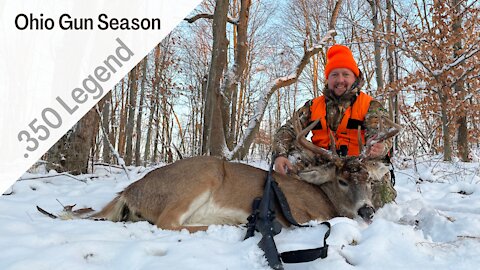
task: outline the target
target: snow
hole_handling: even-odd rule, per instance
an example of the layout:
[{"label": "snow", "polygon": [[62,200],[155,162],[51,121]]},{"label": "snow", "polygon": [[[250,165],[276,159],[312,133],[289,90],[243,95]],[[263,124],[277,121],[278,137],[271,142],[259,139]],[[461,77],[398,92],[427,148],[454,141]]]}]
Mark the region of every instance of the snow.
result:
[{"label": "snow", "polygon": [[[210,226],[207,231],[194,233],[162,230],[146,222],[127,223],[76,219],[72,220],[52,219],[36,211],[36,205],[55,214],[61,213],[64,205],[77,205],[75,209],[85,207],[99,209],[130,183],[122,169],[98,167],[94,174],[71,177],[53,172],[26,173],[13,185],[12,194],[0,196],[0,269],[231,269],[269,269],[262,251],[256,246],[260,238],[259,233],[244,241],[246,229],[242,227],[220,225]],[[327,258],[299,264],[283,264],[286,269],[477,269],[480,262],[480,190],[479,163],[443,163],[431,157],[415,164],[409,158],[397,163],[396,176],[397,201],[378,210],[372,224],[341,217],[331,219],[332,229],[327,242],[330,246]],[[321,247],[326,228],[315,221],[310,221],[312,227],[284,229],[275,237],[278,251]],[[130,167],[130,175],[134,180],[141,177],[151,169],[140,167]],[[252,162],[253,166],[268,167],[265,162]]]}]

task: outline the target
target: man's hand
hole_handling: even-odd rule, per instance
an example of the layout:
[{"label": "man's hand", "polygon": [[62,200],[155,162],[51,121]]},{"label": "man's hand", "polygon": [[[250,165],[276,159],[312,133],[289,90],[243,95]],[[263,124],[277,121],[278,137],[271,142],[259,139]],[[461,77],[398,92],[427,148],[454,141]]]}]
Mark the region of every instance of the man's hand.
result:
[{"label": "man's hand", "polygon": [[294,168],[291,162],[287,158],[283,156],[280,156],[275,159],[275,163],[274,165],[275,171],[281,174],[285,174],[284,175],[288,172],[286,171],[293,171],[294,169]]},{"label": "man's hand", "polygon": [[384,153],[385,148],[385,144],[383,143],[377,143],[372,145],[368,153],[367,152],[368,157],[372,158],[376,158],[381,157]]}]

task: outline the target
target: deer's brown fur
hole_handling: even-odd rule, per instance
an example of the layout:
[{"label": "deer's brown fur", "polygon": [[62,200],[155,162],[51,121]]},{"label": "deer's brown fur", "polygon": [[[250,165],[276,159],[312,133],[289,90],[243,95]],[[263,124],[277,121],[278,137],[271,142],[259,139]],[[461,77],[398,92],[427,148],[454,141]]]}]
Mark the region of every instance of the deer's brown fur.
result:
[{"label": "deer's brown fur", "polygon": [[[146,220],[161,228],[179,230],[185,228],[191,231],[204,230],[211,224],[241,224],[247,222],[253,200],[262,195],[267,172],[263,170],[244,164],[226,161],[213,157],[202,156],[181,160],[148,173],[145,177],[131,184],[98,213],[93,218],[103,218],[114,221],[131,221]],[[282,175],[274,172],[273,176],[286,196],[294,217],[300,224],[312,220],[324,220],[339,216],[344,216],[352,218],[359,216],[366,220],[370,220],[374,212],[372,204],[371,182],[389,171],[381,162],[370,161],[364,153],[359,157],[341,157],[306,141],[304,136],[316,124],[315,122],[303,131],[296,127],[297,141],[314,160],[318,158],[323,160],[322,165],[314,164],[302,170],[295,176]],[[375,142],[384,140],[398,133],[400,127],[395,124],[393,129],[386,133],[379,135]],[[276,215],[283,224],[287,225],[279,210]]]},{"label": "deer's brown fur", "polygon": [[[267,172],[251,166],[239,163],[229,162],[213,157],[202,156],[181,160],[148,173],[145,177],[133,183],[124,190],[112,201],[93,217],[98,218],[103,218],[114,221],[131,221],[146,220],[161,228],[179,230],[185,228],[191,231],[203,230],[210,224],[239,224],[246,223],[254,198],[261,196]],[[365,205],[371,206],[369,199],[371,197],[368,174],[363,167],[340,173],[339,178],[331,177],[345,168],[332,165],[306,171],[304,176],[306,181],[293,177],[274,173],[274,177],[285,194],[294,217],[298,222],[303,223],[312,220],[325,220],[337,216],[344,216],[355,217],[357,210]],[[338,179],[351,182],[347,188],[338,183]],[[284,221],[283,217],[279,214],[279,220]],[[358,181],[359,177],[366,178],[362,181]],[[328,197],[324,191],[331,193]],[[320,173],[324,176],[317,177]],[[351,189],[357,190],[351,193]]]}]

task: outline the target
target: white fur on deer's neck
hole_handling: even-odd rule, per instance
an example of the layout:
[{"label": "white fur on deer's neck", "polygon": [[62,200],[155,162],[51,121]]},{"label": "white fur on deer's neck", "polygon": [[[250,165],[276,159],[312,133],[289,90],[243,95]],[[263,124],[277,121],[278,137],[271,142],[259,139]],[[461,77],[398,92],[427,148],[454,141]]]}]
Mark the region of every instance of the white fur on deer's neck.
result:
[{"label": "white fur on deer's neck", "polygon": [[239,209],[232,209],[223,207],[215,203],[212,196],[211,197],[211,192],[207,191],[199,195],[197,198],[193,200],[188,209],[180,218],[180,224],[187,226],[193,226],[217,224],[231,224],[229,225],[246,223],[249,214]]}]

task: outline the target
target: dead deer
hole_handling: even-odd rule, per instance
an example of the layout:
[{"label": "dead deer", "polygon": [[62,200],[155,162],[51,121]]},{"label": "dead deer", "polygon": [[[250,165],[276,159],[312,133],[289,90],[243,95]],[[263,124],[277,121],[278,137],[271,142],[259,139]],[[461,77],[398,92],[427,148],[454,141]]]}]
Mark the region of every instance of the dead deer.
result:
[{"label": "dead deer", "polygon": [[[192,232],[207,229],[208,225],[217,224],[237,225],[246,223],[251,210],[253,200],[262,195],[267,172],[245,164],[230,162],[215,157],[201,156],[181,160],[155,170],[128,186],[99,212],[91,218],[101,218],[113,221],[138,221],[145,220],[164,229],[180,230],[184,228]],[[356,157],[340,158],[336,154],[315,146],[303,137],[313,128],[314,124],[299,133],[297,140],[308,150],[328,161],[320,166],[313,166],[298,173],[298,177],[278,174],[274,172],[273,176],[283,191],[290,206],[293,217],[301,224],[313,220],[326,220],[337,216],[360,217],[368,221],[372,218],[374,212],[371,200],[370,174],[363,158]],[[284,217],[277,211],[279,220],[284,226],[288,225]]]}]

